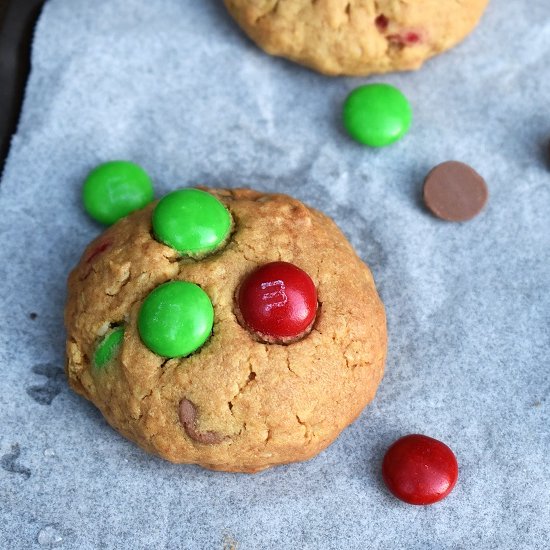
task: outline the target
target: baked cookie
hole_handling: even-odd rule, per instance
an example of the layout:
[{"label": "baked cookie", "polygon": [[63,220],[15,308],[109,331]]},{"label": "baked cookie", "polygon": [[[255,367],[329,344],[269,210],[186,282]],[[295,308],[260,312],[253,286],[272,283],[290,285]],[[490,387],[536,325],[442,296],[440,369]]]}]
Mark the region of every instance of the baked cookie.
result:
[{"label": "baked cookie", "polygon": [[364,75],[419,68],[425,60],[452,47],[462,40],[477,24],[489,0],[237,0],[224,0],[226,7],[250,38],[270,54],[285,57],[328,75]]},{"label": "baked cookie", "polygon": [[[328,446],[373,398],[383,373],[386,350],[385,313],[370,272],[331,219],[291,197],[242,189],[216,191],[180,190],[116,223],[90,244],[69,278],[65,319],[67,331],[67,374],[72,388],[95,404],[114,428],[146,450],[177,463],[195,463],[215,470],[255,472],[274,465],[309,459]],[[187,247],[181,221],[192,219],[194,227],[202,224],[199,239],[210,238],[208,246]],[[194,208],[200,215],[176,216],[193,192],[191,199],[217,203],[223,209]],[[205,226],[214,227],[214,241]]]}]

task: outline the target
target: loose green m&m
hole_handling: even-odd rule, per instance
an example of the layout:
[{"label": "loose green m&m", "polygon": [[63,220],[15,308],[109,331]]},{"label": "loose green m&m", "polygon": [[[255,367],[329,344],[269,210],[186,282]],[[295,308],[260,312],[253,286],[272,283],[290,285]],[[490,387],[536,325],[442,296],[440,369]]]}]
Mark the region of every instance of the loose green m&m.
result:
[{"label": "loose green m&m", "polygon": [[214,317],[213,307],[209,297],[200,287],[193,283],[181,281],[173,281],[161,285],[151,292],[144,301],[140,309],[138,319],[138,330],[144,344],[152,351],[164,357],[180,357],[188,355],[200,348],[211,334]]},{"label": "loose green m&m", "polygon": [[85,209],[92,218],[106,225],[110,225],[134,211],[143,208],[153,200],[153,188],[151,180],[148,175],[140,166],[128,161],[112,161],[100,165],[90,172],[84,183],[82,195]]},{"label": "loose green m&m", "polygon": [[124,327],[117,327],[106,333],[106,334],[96,348],[93,359],[93,363],[95,367],[100,369],[103,368],[111,362],[118,353],[124,337]]},{"label": "loose green m&m", "polygon": [[162,198],[155,208],[152,217],[153,230],[157,239],[175,249],[182,254],[197,257],[213,251],[221,245],[227,238],[231,229],[231,215],[221,202],[211,194],[197,189],[182,189],[173,192]]},{"label": "loose green m&m", "polygon": [[343,111],[343,122],[346,129],[353,139],[365,145],[372,147],[383,147],[395,142],[405,135],[409,129],[412,121],[412,110],[409,102],[399,89],[387,84],[372,84],[359,87],[350,93],[344,104]]}]

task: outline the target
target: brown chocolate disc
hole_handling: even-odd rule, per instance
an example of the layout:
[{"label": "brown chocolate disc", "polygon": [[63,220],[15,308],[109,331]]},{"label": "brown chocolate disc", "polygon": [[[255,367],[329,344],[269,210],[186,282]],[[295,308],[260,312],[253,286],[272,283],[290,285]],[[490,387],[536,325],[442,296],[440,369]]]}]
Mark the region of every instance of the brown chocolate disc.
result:
[{"label": "brown chocolate disc", "polygon": [[488,200],[488,190],[484,179],[469,165],[455,161],[447,161],[437,166],[430,171],[425,180],[423,193],[426,206],[433,214],[444,220],[457,222],[470,220],[482,210]]}]

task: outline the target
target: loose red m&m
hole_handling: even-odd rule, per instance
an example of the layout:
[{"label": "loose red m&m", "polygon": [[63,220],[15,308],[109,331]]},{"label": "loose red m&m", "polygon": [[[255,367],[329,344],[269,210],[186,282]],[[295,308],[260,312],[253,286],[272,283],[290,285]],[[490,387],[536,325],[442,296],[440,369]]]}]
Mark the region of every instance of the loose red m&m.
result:
[{"label": "loose red m&m", "polygon": [[415,434],[402,437],[390,446],[383,459],[382,470],[383,479],[393,495],[407,503],[417,505],[426,505],[435,503],[443,499],[451,492],[455,485],[458,477],[458,466],[456,458],[452,450],[442,442],[427,436]]},{"label": "loose red m&m", "polygon": [[284,343],[296,340],[305,335],[314,322],[317,310],[317,292],[313,281],[305,271],[290,263],[279,261],[262,265],[247,276],[243,281],[237,293],[237,299],[240,315],[246,327],[264,341],[272,343]]}]

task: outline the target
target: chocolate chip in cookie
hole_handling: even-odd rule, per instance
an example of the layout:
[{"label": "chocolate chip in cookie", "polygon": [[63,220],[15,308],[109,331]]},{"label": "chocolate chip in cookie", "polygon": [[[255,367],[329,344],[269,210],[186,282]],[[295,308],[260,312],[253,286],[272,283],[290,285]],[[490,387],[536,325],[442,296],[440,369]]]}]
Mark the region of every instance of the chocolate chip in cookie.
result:
[{"label": "chocolate chip in cookie", "polygon": [[197,428],[197,411],[195,405],[190,400],[183,398],[179,405],[179,415],[180,421],[189,437],[197,443],[206,444],[217,444],[221,442],[225,439],[222,435],[212,431],[199,431]]}]

